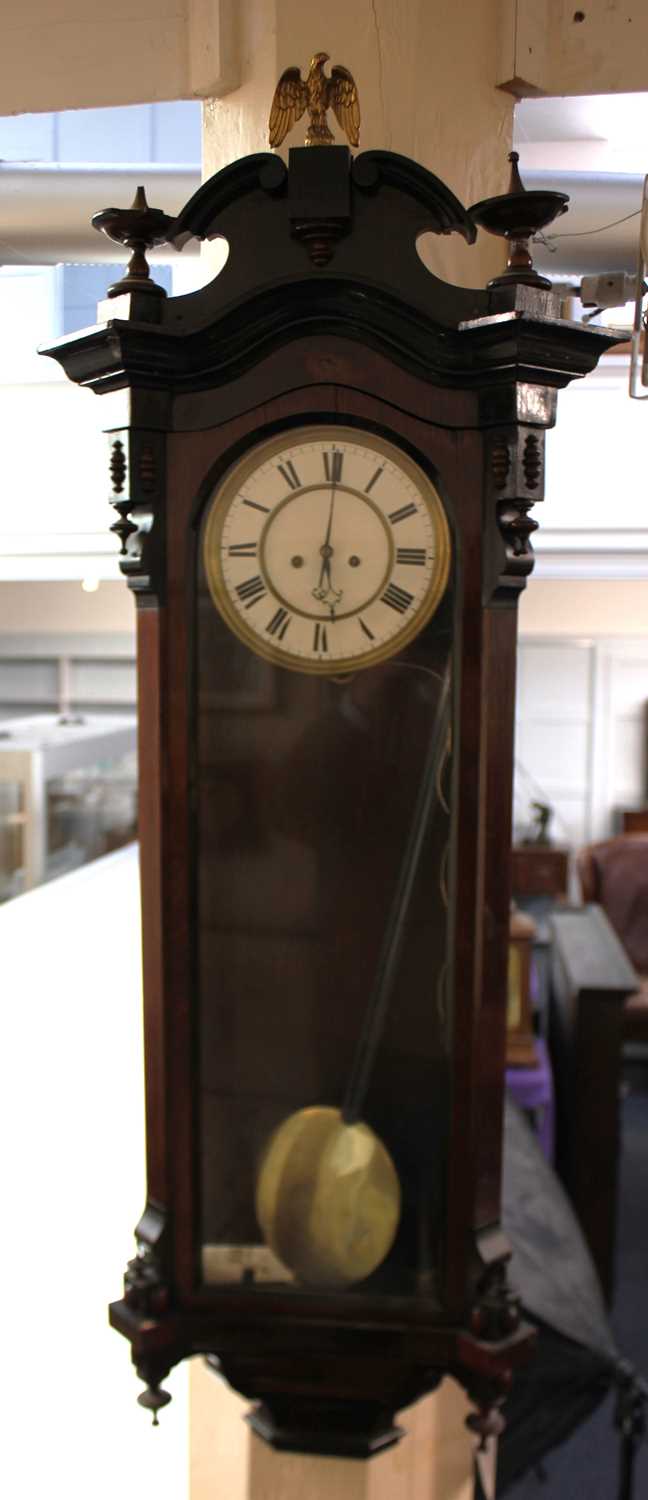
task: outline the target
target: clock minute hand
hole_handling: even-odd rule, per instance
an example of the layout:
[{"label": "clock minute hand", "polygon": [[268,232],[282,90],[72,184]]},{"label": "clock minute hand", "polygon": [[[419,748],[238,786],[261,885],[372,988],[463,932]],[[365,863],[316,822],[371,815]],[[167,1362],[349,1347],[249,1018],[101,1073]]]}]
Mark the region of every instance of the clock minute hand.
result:
[{"label": "clock minute hand", "polygon": [[443,763],[449,722],[450,696],[450,670],[449,665],[444,675],[436,717],[401,866],[384,933],[374,980],[354,1058],[341,1114],[345,1124],[354,1124],[361,1119],[372,1070],[383,1033],[400,955],[414,885],[435,799],[438,777]]},{"label": "clock minute hand", "polygon": [[328,604],[332,619],[335,614],[335,607],[342,597],[342,591],[335,590],[332,583],[331,564],[331,558],[334,550],[330,542],[337,489],[334,481],[332,485],[327,527],[324,541],[320,549],[320,555],[323,559],[317,587],[312,590],[313,597]]},{"label": "clock minute hand", "polygon": [[[325,560],[323,565],[322,574],[326,564],[332,553],[332,548],[330,548],[330,541],[336,495],[336,483],[332,480],[331,491],[331,495],[327,528],[323,545],[320,550],[322,556]],[[322,575],[320,575],[320,584],[322,580]]]}]

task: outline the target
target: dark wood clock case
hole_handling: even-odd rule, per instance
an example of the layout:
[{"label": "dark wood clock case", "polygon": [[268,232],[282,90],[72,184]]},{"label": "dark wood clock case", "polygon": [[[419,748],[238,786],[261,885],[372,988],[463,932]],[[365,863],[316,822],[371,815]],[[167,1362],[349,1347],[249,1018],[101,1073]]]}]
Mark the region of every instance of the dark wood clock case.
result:
[{"label": "dark wood clock case", "polygon": [[[416,247],[420,236],[459,232],[471,243],[476,229],[449,189],[417,164],[391,153],[350,154],[339,148],[291,151],[289,167],[265,153],[234,163],[200,188],[172,226],[171,239],[225,237],[230,253],[222,274],[199,292],[167,300],[142,291],[114,300],[106,321],[48,349],[72,379],[98,393],[126,392],[129,413],[108,431],[110,473],[122,567],[137,600],[148,1197],[122,1299],[111,1306],[111,1321],[128,1339],[152,1409],[166,1399],[159,1385],[173,1364],[194,1353],[207,1354],[238,1390],[254,1399],[256,1429],[280,1447],[367,1454],[395,1439],[394,1413],[453,1371],[484,1408],[499,1400],[530,1342],[507,1283],[508,1248],[499,1221],[509,899],[509,857],[517,597],[532,566],[530,508],[543,494],[544,431],[555,419],[556,389],[592,368],[613,336],[560,321],[554,294],[526,287],[468,291],[440,282],[426,269]],[[430,623],[397,660],[340,682],[294,673],[257,658],[226,629],[206,593],[200,544],[205,509],[229,465],[265,436],[322,421],[379,433],[408,453],[436,483],[450,524],[453,557],[449,592]],[[431,830],[414,892],[409,938],[368,1102],[402,1165],[405,1228],[384,1270],[343,1292],[256,1282],[248,1265],[214,1286],[205,1275],[200,1246],[216,1241],[239,1246],[256,1235],[249,1181],[261,1137],[283,1113],[309,1102],[338,1102],[432,725],[439,675],[451,663],[452,747],[445,771],[444,814]]]}]

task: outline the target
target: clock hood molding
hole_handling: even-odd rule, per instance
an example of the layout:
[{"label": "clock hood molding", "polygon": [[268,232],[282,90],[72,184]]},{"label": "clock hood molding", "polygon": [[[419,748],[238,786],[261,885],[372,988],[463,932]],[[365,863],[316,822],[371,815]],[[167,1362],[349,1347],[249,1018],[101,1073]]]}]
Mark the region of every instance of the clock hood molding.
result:
[{"label": "clock hood molding", "polygon": [[[271,153],[259,153],[228,166],[199,188],[169,228],[169,241],[181,249],[192,237],[227,240],[230,252],[224,268],[213,281],[196,292],[170,299],[134,292],[100,304],[106,321],[41,350],[59,361],[71,379],[98,392],[131,386],[190,392],[231,382],[266,354],[304,334],[337,334],[367,344],[429,382],[470,389],[525,381],[551,390],[587,373],[620,337],[614,330],[568,323],[560,318],[556,294],[522,286],[490,289],[466,289],[442,282],[424,267],[416,246],[422,234],[458,232],[471,244],[477,233],[471,217],[447,187],[423,167],[393,152],[367,152],[353,159],[347,147],[331,147],[316,154],[304,147],[291,151],[289,167]],[[545,411],[538,425],[548,425]],[[492,420],[504,419],[498,408]]]},{"label": "clock hood molding", "polygon": [[[339,163],[350,173],[351,187],[372,194],[381,186],[390,186],[400,191],[418,205],[422,221],[421,232],[448,233],[456,230],[471,245],[476,239],[476,226],[460,202],[443,182],[419,164],[399,154],[386,151],[366,152],[352,159],[346,147],[334,148]],[[281,158],[270,153],[258,153],[227,166],[198,189],[178,216],[168,239],[181,250],[190,238],[211,239],[221,234],[220,219],[232,202],[260,186],[270,194],[290,196],[290,173]],[[347,158],[348,166],[341,161],[342,156]]]}]

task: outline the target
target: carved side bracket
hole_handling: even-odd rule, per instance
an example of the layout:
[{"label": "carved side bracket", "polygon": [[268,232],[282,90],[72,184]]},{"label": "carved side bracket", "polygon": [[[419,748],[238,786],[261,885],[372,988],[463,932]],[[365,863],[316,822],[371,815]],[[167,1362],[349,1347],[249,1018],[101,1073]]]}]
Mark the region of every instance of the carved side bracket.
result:
[{"label": "carved side bracket", "polygon": [[487,593],[493,601],[512,602],[525,585],[534,565],[534,554],[530,539],[538,523],[528,514],[535,502],[544,499],[544,430],[517,423],[514,427],[494,430],[487,439],[486,454],[487,479],[486,492],[488,512],[485,529]]},{"label": "carved side bracket", "polygon": [[156,1317],[168,1312],[171,1300],[166,1263],[166,1247],[168,1239],[168,1223],[165,1211],[149,1199],[135,1232],[138,1253],[127,1265],[124,1281],[124,1301],[131,1310],[149,1317]]},{"label": "carved side bracket", "polygon": [[148,1317],[158,1317],[167,1310],[170,1299],[169,1289],[164,1278],[163,1272],[155,1253],[147,1247],[139,1246],[137,1255],[128,1262],[124,1278],[124,1300],[129,1308]]},{"label": "carved side bracket", "polygon": [[486,1343],[497,1343],[510,1337],[518,1329],[520,1322],[520,1299],[511,1289],[508,1282],[506,1261],[498,1260],[484,1271],[476,1290],[475,1300],[471,1309],[470,1322],[471,1329],[477,1338]]},{"label": "carved side bracket", "polygon": [[[147,1322],[152,1327],[159,1320],[169,1316],[172,1302],[171,1290],[166,1265],[166,1245],[168,1238],[168,1223],[165,1211],[149,1201],[136,1230],[137,1254],[127,1265],[124,1277],[124,1291],[123,1304],[127,1314],[138,1323]],[[145,1383],[146,1388],[138,1397],[138,1403],[145,1409],[151,1411],[154,1425],[158,1425],[158,1411],[170,1402],[171,1395],[161,1387],[161,1382],[169,1373],[174,1361],[165,1349],[144,1352],[133,1348],[133,1356],[139,1378]]]},{"label": "carved side bracket", "polygon": [[165,475],[165,438],[160,432],[131,428],[108,432],[111,493],[110,499],[118,518],[110,528],[120,542],[120,567],[130,586],[137,593],[153,592],[159,599],[163,585],[163,510]]},{"label": "carved side bracket", "polygon": [[500,1435],[506,1423],[502,1409],[511,1385],[515,1369],[529,1358],[535,1339],[535,1331],[522,1320],[520,1299],[508,1283],[509,1243],[499,1225],[494,1225],[478,1235],[476,1249],[481,1268],[469,1314],[469,1327],[459,1341],[461,1364],[456,1374],[477,1408],[467,1419],[467,1425],[479,1440],[479,1447],[483,1450],[488,1439]]}]

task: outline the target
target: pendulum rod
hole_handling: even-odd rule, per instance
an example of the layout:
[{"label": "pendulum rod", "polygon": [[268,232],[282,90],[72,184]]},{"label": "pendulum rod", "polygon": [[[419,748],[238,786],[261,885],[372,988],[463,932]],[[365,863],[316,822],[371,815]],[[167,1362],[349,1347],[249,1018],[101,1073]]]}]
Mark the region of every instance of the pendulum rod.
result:
[{"label": "pendulum rod", "polygon": [[438,707],[404,854],[393,899],[384,933],[372,990],[358,1041],[342,1110],[342,1118],[345,1124],[354,1124],[361,1119],[372,1071],[385,1026],[391,994],[399,961],[412,894],[437,792],[437,784],[444,758],[449,721],[450,697],[450,663],[444,673]]}]

